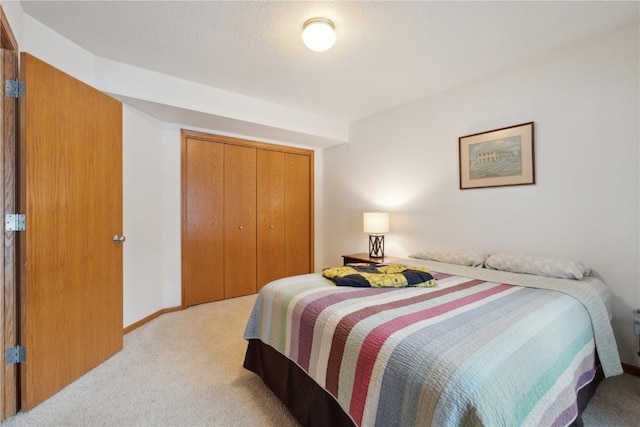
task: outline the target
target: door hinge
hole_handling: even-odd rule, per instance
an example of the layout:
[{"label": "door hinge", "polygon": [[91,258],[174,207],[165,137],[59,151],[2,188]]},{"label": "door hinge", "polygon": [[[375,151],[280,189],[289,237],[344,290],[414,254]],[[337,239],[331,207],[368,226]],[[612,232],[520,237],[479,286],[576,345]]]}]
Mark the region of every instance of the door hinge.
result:
[{"label": "door hinge", "polygon": [[6,214],[5,219],[5,231],[23,231],[26,229],[25,220],[25,214]]},{"label": "door hinge", "polygon": [[6,96],[17,98],[23,98],[25,95],[25,83],[21,81],[17,80],[5,80],[5,92]]},{"label": "door hinge", "polygon": [[24,363],[26,360],[26,348],[20,345],[6,349],[6,364],[13,364]]}]

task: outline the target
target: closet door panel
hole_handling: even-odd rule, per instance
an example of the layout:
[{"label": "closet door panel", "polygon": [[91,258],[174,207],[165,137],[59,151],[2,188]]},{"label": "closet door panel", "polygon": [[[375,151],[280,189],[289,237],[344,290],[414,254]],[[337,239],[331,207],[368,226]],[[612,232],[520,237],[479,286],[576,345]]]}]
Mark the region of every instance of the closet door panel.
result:
[{"label": "closet door panel", "polygon": [[256,292],[256,270],[257,266],[256,253],[257,249],[256,236],[256,224],[257,220],[256,209],[256,168],[257,164],[256,149],[247,147],[227,144],[225,148],[224,165],[224,177],[225,187],[224,191],[225,235],[224,251],[225,257],[224,291],[225,298],[252,294]]},{"label": "closet door panel", "polygon": [[307,273],[311,272],[310,247],[311,204],[310,173],[310,157],[308,156],[286,153],[285,158],[285,274],[287,276]]},{"label": "closet door panel", "polygon": [[257,291],[271,281],[285,276],[284,266],[285,262],[284,244],[285,198],[284,165],[285,153],[258,149],[257,154],[257,210],[258,214],[257,231]]},{"label": "closet door panel", "polygon": [[183,189],[183,246],[182,250],[183,292],[183,305],[188,306],[224,299],[224,220],[223,216],[224,176],[224,144],[188,138],[183,149],[183,171],[186,182]]}]

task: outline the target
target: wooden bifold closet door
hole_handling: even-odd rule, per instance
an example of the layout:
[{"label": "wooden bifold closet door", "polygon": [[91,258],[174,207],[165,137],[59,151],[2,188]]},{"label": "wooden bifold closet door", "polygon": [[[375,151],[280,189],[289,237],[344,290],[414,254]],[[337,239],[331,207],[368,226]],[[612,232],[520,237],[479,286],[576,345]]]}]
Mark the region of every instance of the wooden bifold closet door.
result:
[{"label": "wooden bifold closet door", "polygon": [[228,298],[256,293],[256,152],[254,148],[225,144],[224,181],[224,236],[224,297]]},{"label": "wooden bifold closet door", "polygon": [[183,142],[182,165],[183,198],[182,258],[183,305],[188,306],[200,303],[200,301],[216,301],[224,298],[224,225],[223,216],[219,210],[223,206],[224,196],[224,144],[217,143],[190,138],[187,142]]},{"label": "wooden bifold closet door", "polygon": [[311,222],[310,199],[311,195],[310,156],[304,155],[264,150],[258,150],[258,172],[257,176],[258,188],[258,212],[257,255],[258,263],[257,290],[261,289],[264,285],[276,279],[310,272],[310,232]]},{"label": "wooden bifold closet door", "polygon": [[187,306],[255,293],[268,282],[287,276],[313,272],[313,151],[186,131],[182,132],[182,272],[183,306]]},{"label": "wooden bifold closet door", "polygon": [[285,153],[262,150],[258,150],[257,177],[258,182],[257,203],[259,210],[257,236],[257,279],[258,289],[267,283],[278,278],[285,277],[285,217],[284,213],[285,203],[285,181],[284,165]]},{"label": "wooden bifold closet door", "polygon": [[309,267],[312,263],[311,252],[306,249],[312,245],[310,229],[313,227],[311,205],[308,201],[312,199],[311,188],[311,176],[309,172],[311,170],[310,157],[294,154],[285,154],[285,216],[286,220],[285,225],[285,276],[297,275],[312,272]]}]

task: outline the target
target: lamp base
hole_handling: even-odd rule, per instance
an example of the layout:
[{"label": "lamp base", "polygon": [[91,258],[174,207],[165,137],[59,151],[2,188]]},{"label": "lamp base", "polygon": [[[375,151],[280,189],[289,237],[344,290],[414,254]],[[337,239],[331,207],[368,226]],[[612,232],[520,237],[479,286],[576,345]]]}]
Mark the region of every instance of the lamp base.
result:
[{"label": "lamp base", "polygon": [[384,258],[384,235],[379,235],[375,234],[373,235],[369,235],[369,256],[372,258]]}]

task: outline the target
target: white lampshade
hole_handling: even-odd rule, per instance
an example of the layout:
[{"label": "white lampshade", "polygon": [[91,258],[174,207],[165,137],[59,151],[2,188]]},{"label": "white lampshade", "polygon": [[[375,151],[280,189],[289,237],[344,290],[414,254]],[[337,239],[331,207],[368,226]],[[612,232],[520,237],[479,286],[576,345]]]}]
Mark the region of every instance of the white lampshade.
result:
[{"label": "white lampshade", "polygon": [[363,232],[371,234],[380,234],[385,233],[389,231],[389,214],[381,212],[365,212],[363,215]]},{"label": "white lampshade", "polygon": [[331,48],[334,44],[336,40],[335,29],[333,22],[325,18],[313,18],[306,21],[303,26],[302,39],[305,45],[311,50],[317,52],[322,52]]}]

